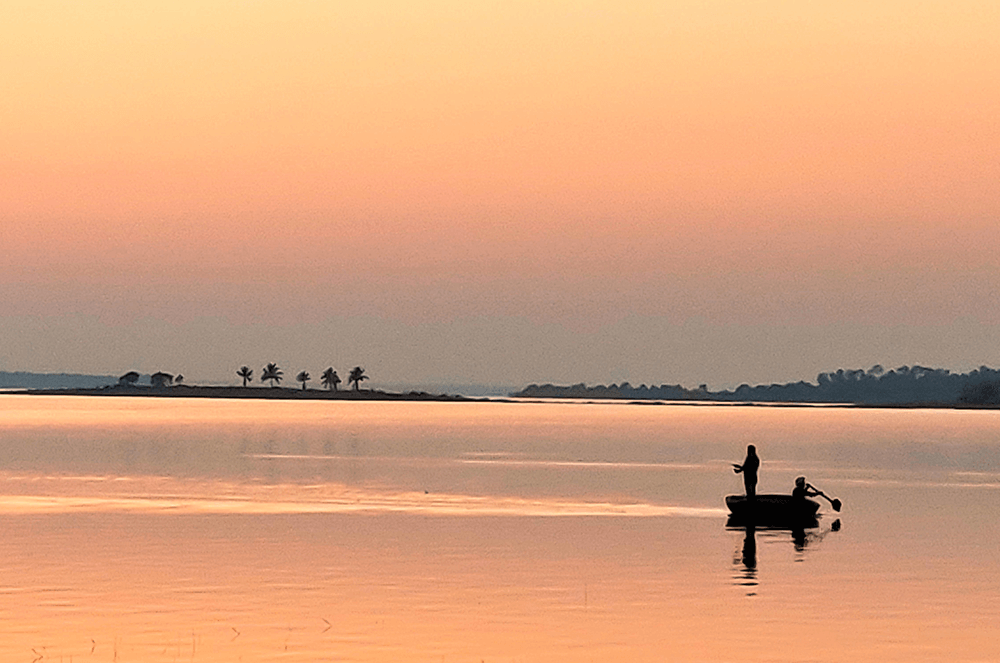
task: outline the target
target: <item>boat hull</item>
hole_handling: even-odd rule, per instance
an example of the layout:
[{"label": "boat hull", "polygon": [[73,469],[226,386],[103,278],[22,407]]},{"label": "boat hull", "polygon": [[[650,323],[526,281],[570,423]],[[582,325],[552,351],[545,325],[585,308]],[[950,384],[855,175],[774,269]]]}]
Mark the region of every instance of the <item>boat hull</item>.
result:
[{"label": "boat hull", "polygon": [[790,495],[770,494],[756,495],[755,500],[748,500],[745,495],[732,495],[725,498],[726,504],[730,512],[730,522],[736,524],[749,524],[767,527],[802,527],[817,526],[817,512],[820,505],[815,501],[803,498],[794,498]]}]

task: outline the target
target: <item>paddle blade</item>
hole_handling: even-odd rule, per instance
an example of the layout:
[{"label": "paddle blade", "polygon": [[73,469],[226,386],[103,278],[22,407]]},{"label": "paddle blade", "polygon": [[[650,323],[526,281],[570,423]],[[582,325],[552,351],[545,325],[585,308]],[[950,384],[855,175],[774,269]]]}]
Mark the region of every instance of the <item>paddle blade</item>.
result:
[{"label": "paddle blade", "polygon": [[840,500],[838,499],[834,499],[831,503],[834,510],[838,512],[841,511],[842,504]]}]

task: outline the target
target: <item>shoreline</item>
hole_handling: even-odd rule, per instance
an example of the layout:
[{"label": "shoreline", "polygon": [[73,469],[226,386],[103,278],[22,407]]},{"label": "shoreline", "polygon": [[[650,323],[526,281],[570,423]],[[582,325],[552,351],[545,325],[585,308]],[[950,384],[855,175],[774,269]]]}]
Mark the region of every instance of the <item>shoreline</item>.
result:
[{"label": "shoreline", "polygon": [[961,403],[935,402],[870,404],[864,403],[830,402],[686,400],[671,400],[611,398],[583,398],[579,399],[535,397],[530,398],[495,396],[473,397],[456,394],[436,394],[420,391],[400,393],[369,389],[336,391],[282,387],[251,387],[175,385],[161,388],[113,385],[104,387],[51,389],[30,389],[0,392],[6,395],[126,397],[155,398],[196,398],[281,400],[378,401],[405,401],[495,403],[545,403],[620,404],[645,406],[750,407],[800,408],[903,409],[999,410],[1000,405],[978,405]]},{"label": "shoreline", "polygon": [[387,392],[378,390],[352,390],[332,391],[317,389],[304,389],[281,387],[247,387],[175,385],[161,388],[116,385],[107,387],[50,389],[30,389],[5,393],[25,395],[120,397],[250,399],[283,400],[410,401],[479,402],[492,399],[467,397],[462,395],[436,394],[415,391],[404,393]]}]

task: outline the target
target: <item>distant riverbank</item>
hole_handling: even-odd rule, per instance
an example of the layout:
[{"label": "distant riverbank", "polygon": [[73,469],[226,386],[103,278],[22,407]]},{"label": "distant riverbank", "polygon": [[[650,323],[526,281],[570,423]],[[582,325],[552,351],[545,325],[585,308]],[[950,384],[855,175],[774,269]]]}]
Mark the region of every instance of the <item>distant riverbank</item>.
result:
[{"label": "distant riverbank", "polygon": [[271,400],[339,400],[362,401],[483,401],[492,399],[466,397],[460,395],[436,394],[420,391],[398,393],[367,389],[355,390],[338,390],[300,389],[277,387],[252,387],[176,385],[162,388],[117,385],[97,388],[33,389],[8,393],[15,394],[36,395],[178,398],[266,399]]},{"label": "distant riverbank", "polygon": [[510,397],[473,397],[456,394],[436,394],[423,391],[395,392],[368,389],[331,391],[327,390],[274,387],[206,386],[177,385],[160,388],[141,386],[116,386],[95,388],[53,389],[33,389],[4,391],[4,395],[180,398],[286,400],[369,401],[488,402],[508,402],[538,403],[558,401],[598,405],[614,403],[647,406],[758,407],[781,408],[849,408],[892,409],[976,409],[991,410],[1000,409],[997,404],[974,404],[950,402],[874,403],[768,401],[737,401],[609,398],[572,398],[535,395],[514,394]]},{"label": "distant riverbank", "polygon": [[693,389],[674,384],[632,386],[628,383],[589,386],[582,383],[573,385],[533,384],[510,396],[525,398],[618,399],[635,400],[699,401],[739,403],[785,403],[838,404],[866,406],[936,407],[1000,406],[1000,370],[983,366],[967,373],[954,373],[949,370],[914,366],[904,366],[888,371],[877,365],[866,371],[858,369],[819,373],[815,384],[806,381],[752,386],[744,384],[733,390],[710,391],[706,384]]}]

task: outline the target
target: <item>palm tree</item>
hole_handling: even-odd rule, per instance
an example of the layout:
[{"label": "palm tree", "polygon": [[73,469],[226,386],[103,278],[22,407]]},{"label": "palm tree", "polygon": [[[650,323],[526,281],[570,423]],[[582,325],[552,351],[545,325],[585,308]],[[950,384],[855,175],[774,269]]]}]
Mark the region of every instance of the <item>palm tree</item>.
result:
[{"label": "palm tree", "polygon": [[349,384],[353,382],[355,386],[355,390],[359,390],[361,381],[369,379],[369,376],[365,375],[363,367],[356,367],[351,370],[348,380]]},{"label": "palm tree", "polygon": [[302,383],[303,390],[306,390],[306,384],[311,378],[310,374],[306,371],[302,371],[296,376],[296,380]]},{"label": "palm tree", "polygon": [[284,374],[275,363],[268,363],[265,367],[261,376],[261,381],[271,381],[271,387],[274,387],[276,382],[280,383]]},{"label": "palm tree", "polygon": [[335,370],[331,366],[322,373],[322,383],[330,390],[338,390],[338,386],[342,381]]},{"label": "palm tree", "polygon": [[253,370],[247,366],[243,366],[237,371],[237,375],[243,378],[243,387],[246,388],[249,380],[250,382],[252,379]]}]

